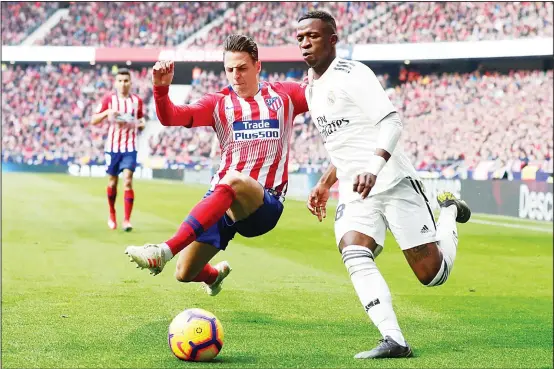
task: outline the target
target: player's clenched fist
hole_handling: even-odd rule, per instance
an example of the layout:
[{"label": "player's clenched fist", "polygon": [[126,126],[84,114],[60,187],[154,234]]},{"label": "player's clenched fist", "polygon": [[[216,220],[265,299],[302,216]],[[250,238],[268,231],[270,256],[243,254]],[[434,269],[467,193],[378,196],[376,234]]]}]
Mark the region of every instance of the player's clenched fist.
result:
[{"label": "player's clenched fist", "polygon": [[157,61],[153,68],[152,77],[152,81],[155,86],[169,86],[172,82],[174,74],[174,61]]},{"label": "player's clenched fist", "polygon": [[326,204],[329,198],[330,194],[330,188],[322,184],[318,184],[317,186],[313,188],[309,196],[307,203],[307,207],[310,212],[317,217],[320,222],[326,217]]},{"label": "player's clenched fist", "polygon": [[365,199],[367,197],[371,190],[375,185],[377,177],[373,174],[365,172],[357,175],[354,178],[353,187],[353,191],[361,194],[362,199]]}]

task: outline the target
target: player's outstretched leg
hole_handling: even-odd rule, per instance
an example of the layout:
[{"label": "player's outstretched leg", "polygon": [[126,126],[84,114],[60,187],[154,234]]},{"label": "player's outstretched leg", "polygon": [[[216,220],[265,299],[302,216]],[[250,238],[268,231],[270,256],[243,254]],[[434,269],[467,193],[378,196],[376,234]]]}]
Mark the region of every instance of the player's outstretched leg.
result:
[{"label": "player's outstretched leg", "polygon": [[143,246],[128,246],[125,253],[130,256],[132,261],[136,262],[139,268],[148,268],[153,275],[160,273],[167,262],[193,242],[203,233],[215,224],[230,210],[234,221],[238,221],[246,218],[264,204],[264,188],[253,179],[239,172],[233,171],[226,175],[210,195],[206,197],[193,208],[175,235],[164,243],[156,244],[147,244]]},{"label": "player's outstretched leg", "polygon": [[437,196],[437,200],[441,209],[437,225],[437,231],[438,247],[441,251],[443,258],[440,270],[430,283],[426,284],[429,287],[438,286],[444,284],[448,278],[453,267],[456,255],[458,242],[458,236],[456,222],[461,223],[465,223],[471,218],[471,211],[465,201],[458,199],[450,192],[442,192]]},{"label": "player's outstretched leg", "polygon": [[194,207],[173,237],[164,243],[158,244],[147,244],[143,246],[129,246],[124,252],[130,256],[132,261],[136,262],[139,268],[148,268],[153,276],[162,271],[165,264],[199,236],[217,222],[225,213],[229,208],[236,197],[236,193],[231,186],[224,184],[219,184],[215,188],[212,194],[206,197]]},{"label": "player's outstretched leg", "polygon": [[342,258],[349,274],[357,294],[366,312],[383,337],[378,346],[371,350],[359,353],[354,357],[360,359],[395,358],[407,357],[412,355],[411,349],[405,340],[397,320],[392,303],[392,297],[388,286],[375,263],[373,251],[377,248],[374,240],[368,236],[351,230],[343,237],[339,246],[342,251]]}]

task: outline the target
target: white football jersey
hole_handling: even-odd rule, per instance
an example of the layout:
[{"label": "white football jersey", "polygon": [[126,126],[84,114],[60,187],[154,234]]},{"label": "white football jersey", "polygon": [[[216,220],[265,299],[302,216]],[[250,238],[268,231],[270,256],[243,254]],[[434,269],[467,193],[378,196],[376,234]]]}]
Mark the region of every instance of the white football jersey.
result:
[{"label": "white football jersey", "polygon": [[[380,121],[388,115],[396,111],[377,78],[370,68],[359,62],[342,59],[337,57],[319,79],[313,80],[306,90],[306,98],[313,121],[322,136],[331,161],[336,168],[339,181],[339,194],[341,203],[353,201],[361,197],[352,190],[354,176],[362,172],[366,172],[369,160],[374,153],[380,128]],[[394,186],[402,179],[406,177],[418,178],[417,172],[398,143],[389,160],[377,177],[376,185],[371,191],[370,196],[383,192]]]}]

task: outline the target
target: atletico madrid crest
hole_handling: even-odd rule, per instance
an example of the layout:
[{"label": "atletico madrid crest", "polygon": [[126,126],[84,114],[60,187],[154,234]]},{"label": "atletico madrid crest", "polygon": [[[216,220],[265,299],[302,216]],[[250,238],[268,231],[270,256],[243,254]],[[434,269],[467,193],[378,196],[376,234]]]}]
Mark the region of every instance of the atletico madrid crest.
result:
[{"label": "atletico madrid crest", "polygon": [[264,100],[269,109],[276,111],[282,107],[282,100],[278,97],[272,97]]}]

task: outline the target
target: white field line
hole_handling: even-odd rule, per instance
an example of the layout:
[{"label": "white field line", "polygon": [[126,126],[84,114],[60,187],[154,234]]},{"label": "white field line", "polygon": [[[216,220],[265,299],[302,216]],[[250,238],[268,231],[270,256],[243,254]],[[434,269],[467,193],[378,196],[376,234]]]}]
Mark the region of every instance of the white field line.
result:
[{"label": "white field line", "polygon": [[[470,219],[470,223],[489,225],[501,227],[511,228],[518,229],[522,229],[541,232],[548,233],[553,233],[553,229],[551,228],[538,227],[524,224],[505,223],[478,219]],[[549,224],[546,221],[545,224]],[[516,219],[518,218],[513,218]]]}]

